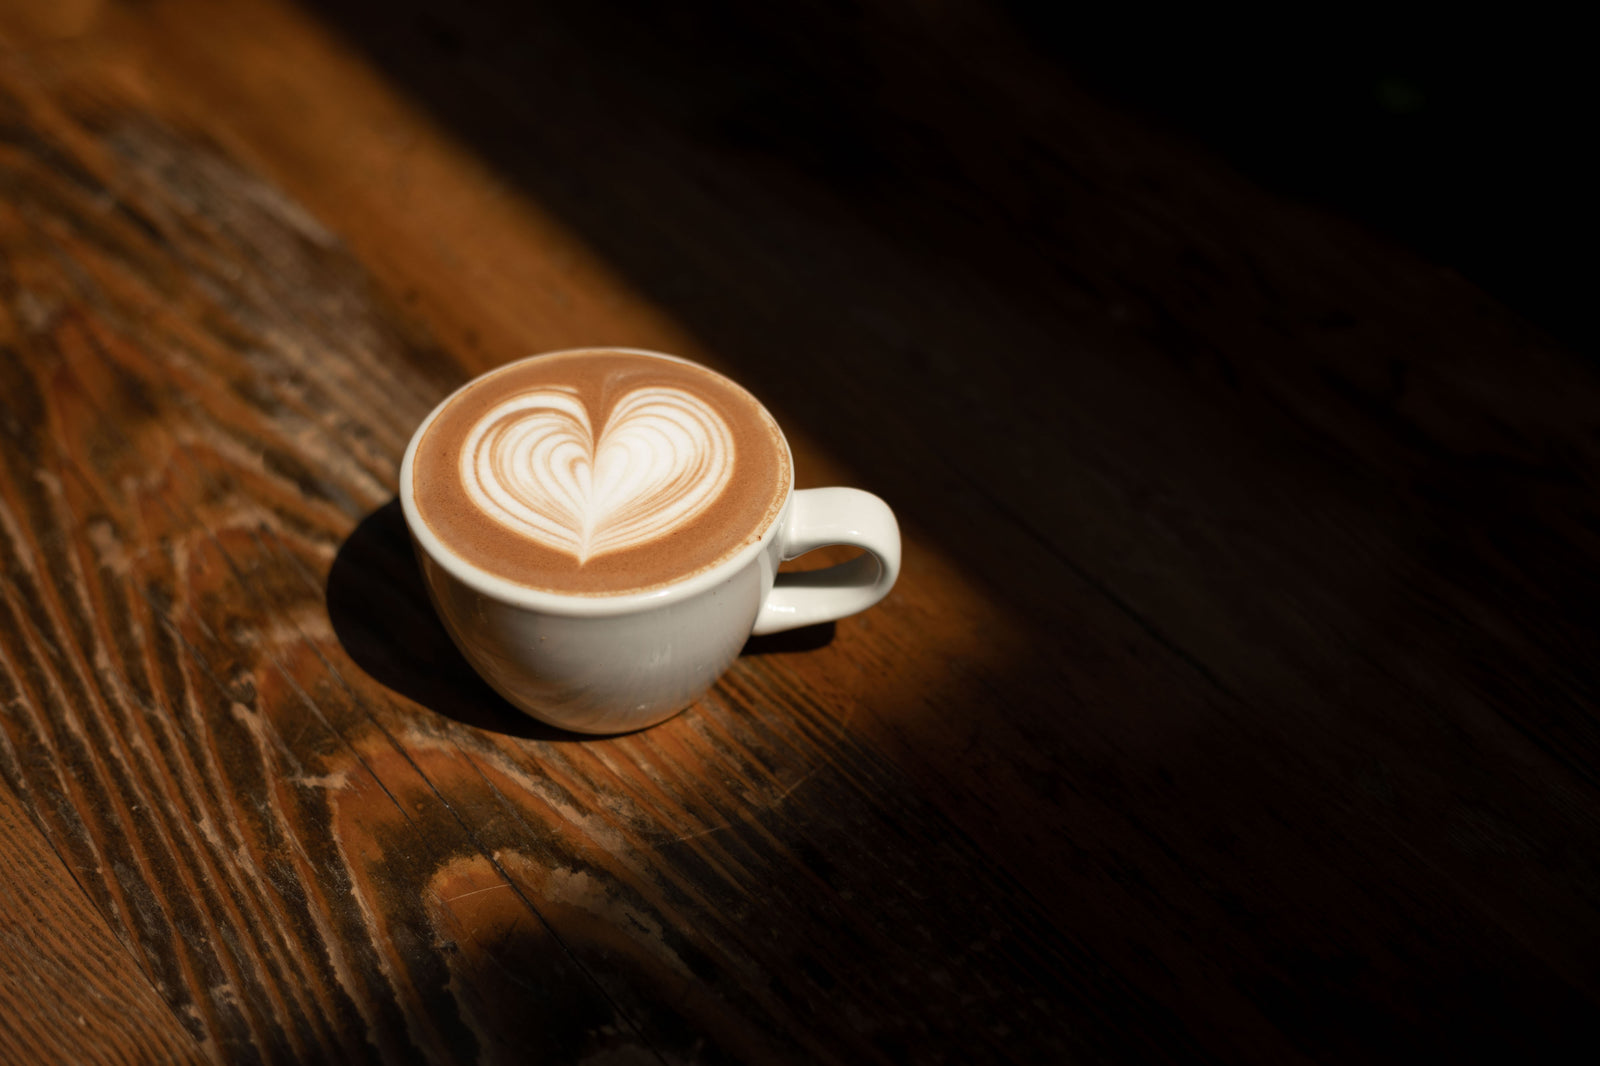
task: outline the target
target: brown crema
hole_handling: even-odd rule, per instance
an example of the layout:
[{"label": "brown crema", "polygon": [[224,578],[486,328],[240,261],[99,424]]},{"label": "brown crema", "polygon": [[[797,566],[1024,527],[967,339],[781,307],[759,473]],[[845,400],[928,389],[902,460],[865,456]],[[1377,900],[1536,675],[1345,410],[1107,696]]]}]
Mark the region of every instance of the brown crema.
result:
[{"label": "brown crema", "polygon": [[[660,588],[713,567],[759,539],[776,519],[791,485],[788,450],[773,419],[747,390],[707,368],[654,355],[607,349],[593,349],[534,357],[490,372],[462,389],[441,410],[419,440],[411,465],[415,506],[427,528],[457,557],[493,575],[533,589],[586,596],[618,595]],[[582,563],[572,554],[544,544],[485,513],[466,490],[461,473],[462,451],[475,427],[499,405],[520,395],[551,389],[571,389],[586,408],[596,442],[601,439],[617,402],[639,389],[678,388],[705,402],[720,416],[733,437],[733,471],[725,487],[704,510],[645,544],[593,557]]]}]

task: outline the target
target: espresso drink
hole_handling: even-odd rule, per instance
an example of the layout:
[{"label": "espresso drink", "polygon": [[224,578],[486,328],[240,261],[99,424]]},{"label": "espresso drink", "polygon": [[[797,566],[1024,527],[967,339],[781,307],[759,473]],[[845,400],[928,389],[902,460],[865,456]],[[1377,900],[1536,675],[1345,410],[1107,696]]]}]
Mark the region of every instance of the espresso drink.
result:
[{"label": "espresso drink", "polygon": [[425,431],[413,455],[413,499],[422,520],[453,554],[485,571],[533,589],[580,595],[613,595],[656,588],[708,569],[759,539],[776,518],[790,487],[789,455],[776,425],[759,403],[741,387],[703,367],[642,353],[598,349],[550,355],[513,364],[475,381],[451,399]]}]

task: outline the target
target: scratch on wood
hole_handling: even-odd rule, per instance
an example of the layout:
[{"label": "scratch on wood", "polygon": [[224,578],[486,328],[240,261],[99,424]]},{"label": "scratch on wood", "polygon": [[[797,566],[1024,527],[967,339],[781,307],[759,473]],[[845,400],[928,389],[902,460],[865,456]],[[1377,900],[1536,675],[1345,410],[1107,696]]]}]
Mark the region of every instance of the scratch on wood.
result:
[{"label": "scratch on wood", "polygon": [[442,899],[443,903],[448,904],[458,900],[492,891],[509,889],[513,887],[508,881],[496,884],[447,897]]}]

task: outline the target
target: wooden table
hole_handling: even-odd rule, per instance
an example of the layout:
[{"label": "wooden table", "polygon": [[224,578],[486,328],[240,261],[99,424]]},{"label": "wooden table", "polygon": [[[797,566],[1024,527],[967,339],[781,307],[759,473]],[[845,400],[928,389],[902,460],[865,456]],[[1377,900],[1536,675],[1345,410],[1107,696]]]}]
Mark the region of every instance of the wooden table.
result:
[{"label": "wooden table", "polygon": [[[779,1062],[1408,1061],[1439,1052],[1522,1062],[1547,1037],[1594,1039],[1600,976],[1600,504],[1600,372],[1460,278],[1358,226],[1263,190],[1197,145],[1092,99],[984,5],[953,3],[914,17],[889,4],[694,19],[677,7],[414,5],[17,0],[0,5],[0,1053],[4,1061]],[[469,376],[525,353],[583,344],[647,345],[708,361],[750,385],[791,433],[801,485],[856,484],[887,497],[904,523],[905,571],[887,602],[833,627],[756,641],[708,698],[659,728],[604,740],[561,735],[514,713],[468,672],[428,611],[393,497],[403,444],[430,405]]]}]

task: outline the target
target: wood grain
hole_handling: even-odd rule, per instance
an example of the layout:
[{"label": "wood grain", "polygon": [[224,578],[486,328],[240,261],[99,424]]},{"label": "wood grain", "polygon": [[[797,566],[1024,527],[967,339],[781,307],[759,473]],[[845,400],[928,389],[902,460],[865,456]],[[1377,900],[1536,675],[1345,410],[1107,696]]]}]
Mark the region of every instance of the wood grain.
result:
[{"label": "wood grain", "polygon": [[[971,844],[842,731],[825,704],[777,725],[742,716],[795,696],[792,679],[751,674],[748,691],[658,734],[595,744],[513,742],[400,703],[346,663],[324,607],[324,576],[345,532],[392,491],[392,459],[431,400],[399,371],[427,358],[427,342],[402,332],[330,235],[202,142],[91,98],[70,115],[21,84],[7,104],[51,140],[16,146],[8,162],[7,244],[11,359],[6,362],[6,616],[21,697],[9,728],[8,772],[85,875],[85,889],[143,960],[155,988],[213,1053],[227,1060],[405,1058],[573,1059],[602,1049],[750,1060],[927,1056],[961,1036],[965,1018],[925,1014],[919,984],[893,975],[916,972],[891,930],[916,927],[962,943],[994,977],[975,991],[995,1032],[1039,1032],[1046,1047],[1060,1043],[1049,998],[1016,991],[1063,982],[1080,961],[1038,915],[1001,918],[1005,898]],[[813,1033],[806,1018],[843,985],[859,1013],[843,1031]],[[802,787],[832,813],[819,844],[792,822],[791,801]],[[924,858],[961,871],[937,900],[915,890]],[[385,569],[409,565],[397,530],[387,530]],[[413,579],[404,606],[420,626],[426,606]],[[907,832],[926,843],[927,855],[884,846]],[[353,626],[393,626],[368,606]],[[123,186],[114,214],[104,209],[111,180]],[[801,976],[773,990],[765,974]]]},{"label": "wood grain", "polygon": [[[176,3],[0,14],[0,458],[0,775],[77,881],[40,896],[89,907],[139,967],[141,1016],[173,1016],[215,1061],[1310,1061],[1524,1053],[1540,1038],[1586,1033],[1596,999],[1595,474],[1600,384],[1592,368],[1459,281],[1344,223],[1268,197],[1191,146],[1157,136],[1087,98],[985,13],[954,4],[943,18],[816,12],[802,32],[733,12],[713,31],[639,9],[621,26],[558,3],[503,17],[490,7]],[[790,430],[802,483],[856,482],[890,497],[907,529],[905,577],[881,607],[828,630],[753,645],[705,702],[642,735],[581,741],[530,724],[476,682],[430,616],[391,496],[409,430],[440,395],[476,371],[527,351],[599,340],[667,348],[714,362],[754,386]],[[53,1014],[6,1048],[73,1057]],[[736,56],[687,74],[663,68],[671,56]],[[845,117],[865,81],[885,87],[881,106]]]},{"label": "wood grain", "polygon": [[111,1063],[135,1061],[202,1062],[198,1048],[150,986],[141,970],[97,914],[82,907],[81,892],[71,873],[49,849],[8,788],[0,793],[0,946],[7,962],[0,970],[0,1047],[15,1061],[53,1061],[61,1058],[84,1063]]}]

